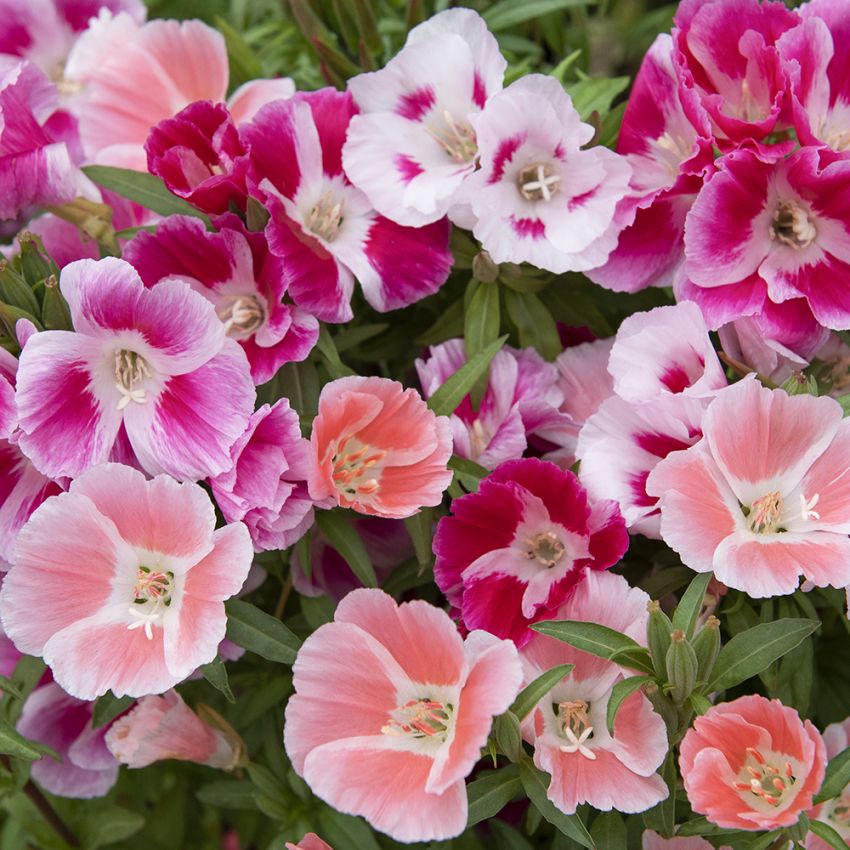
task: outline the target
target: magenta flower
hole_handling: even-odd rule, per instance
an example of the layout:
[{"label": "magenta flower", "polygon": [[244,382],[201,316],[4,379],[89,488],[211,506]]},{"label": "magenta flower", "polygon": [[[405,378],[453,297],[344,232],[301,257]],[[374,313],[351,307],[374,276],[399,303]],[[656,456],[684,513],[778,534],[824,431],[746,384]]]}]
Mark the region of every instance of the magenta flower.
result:
[{"label": "magenta flower", "polygon": [[50,476],[76,476],[94,464],[107,460],[116,443],[128,443],[142,467],[152,474],[164,471],[179,478],[196,480],[230,468],[230,447],[244,430],[253,407],[255,394],[246,357],[237,343],[228,338],[211,304],[180,281],[166,281],[147,291],[133,268],[122,260],[108,258],[100,261],[82,260],[64,268],[59,286],[69,305],[76,332],[47,331],[33,335],[26,344],[18,371],[17,402],[21,432],[20,447],[43,473]]},{"label": "magenta flower", "polygon": [[452,516],[441,518],[434,540],[436,582],[460,615],[466,629],[482,629],[523,646],[534,636],[528,626],[553,615],[591,570],[604,570],[616,563],[628,548],[628,535],[616,503],[604,499],[590,504],[585,491],[574,474],[542,460],[526,459],[504,462],[480,483],[479,491],[452,500]]},{"label": "magenta flower", "polygon": [[[72,481],[69,492],[49,499],[35,512],[18,536],[13,567],[5,578],[0,596],[0,612],[6,633],[22,652],[43,657],[61,688],[79,699],[94,699],[111,689],[116,696],[162,693],[214,658],[225,633],[226,618],[223,601],[239,592],[254,558],[247,529],[239,522],[216,530],[213,506],[205,492],[197,484],[180,484],[164,475],[148,480],[136,470],[117,464],[103,464]],[[80,578],[79,564],[86,564],[85,576]]]},{"label": "magenta flower", "polygon": [[421,228],[403,227],[376,213],[366,196],[349,182],[342,171],[341,153],[349,122],[356,109],[350,95],[324,88],[265,106],[251,123],[240,129],[250,152],[259,188],[272,215],[266,230],[271,250],[285,262],[289,294],[293,301],[324,321],[343,322],[353,318],[350,302],[355,276],[368,302],[381,312],[402,308],[435,292],[446,280],[453,260],[448,249],[448,222],[442,220]]},{"label": "magenta flower", "polygon": [[[283,740],[294,768],[317,796],[343,813],[363,816],[374,828],[401,842],[445,840],[459,835],[467,824],[467,798],[464,780],[478,760],[491,728],[493,717],[505,711],[519,692],[521,669],[515,646],[478,631],[463,641],[446,613],[420,599],[400,605],[378,589],[358,589],[349,594],[336,609],[334,622],[323,625],[304,642],[293,667],[294,694],[287,704]],[[358,709],[340,711],[340,699]],[[330,712],[335,722],[326,722]]]}]

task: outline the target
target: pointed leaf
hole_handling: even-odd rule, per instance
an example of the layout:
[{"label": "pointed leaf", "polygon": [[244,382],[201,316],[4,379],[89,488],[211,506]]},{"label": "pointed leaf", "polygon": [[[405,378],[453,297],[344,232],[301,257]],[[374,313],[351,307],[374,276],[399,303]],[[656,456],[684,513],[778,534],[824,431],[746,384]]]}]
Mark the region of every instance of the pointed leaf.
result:
[{"label": "pointed leaf", "polygon": [[597,0],[500,0],[484,12],[483,16],[491,31],[497,32],[550,13],[577,6],[593,5]]},{"label": "pointed leaf", "polygon": [[3,720],[0,724],[0,754],[5,754],[30,761],[34,761],[41,758],[44,753],[44,748],[37,744],[29,741],[17,732],[7,721]]},{"label": "pointed leaf", "polygon": [[433,519],[433,512],[431,508],[425,507],[412,516],[405,519],[404,523],[413,544],[419,566],[423,568],[430,564],[432,557]]},{"label": "pointed leaf", "polygon": [[547,791],[550,780],[549,776],[536,768],[530,760],[524,758],[520,765],[520,774],[523,788],[534,806],[546,820],[563,834],[585,847],[593,849],[595,845],[583,822],[577,815],[567,815],[555,806],[547,797]]},{"label": "pointed leaf", "polygon": [[682,630],[689,639],[693,636],[698,617],[703,604],[705,593],[709,583],[713,577],[712,572],[697,575],[692,581],[683,595],[673,614],[672,621],[673,629]]},{"label": "pointed leaf", "polygon": [[812,820],[808,829],[826,843],[827,845],[835,850],[847,850],[847,843],[843,837],[832,827],[828,824],[818,820]]},{"label": "pointed leaf", "polygon": [[625,824],[621,815],[616,811],[602,812],[597,815],[590,830],[591,836],[598,847],[607,850],[626,850],[627,844],[627,837]]},{"label": "pointed leaf", "polygon": [[128,696],[116,697],[111,691],[107,691],[107,693],[98,698],[95,703],[92,714],[92,728],[99,728],[110,722],[133,705],[136,699]]},{"label": "pointed leaf", "polygon": [[279,620],[251,604],[239,599],[232,599],[225,603],[227,614],[227,637],[238,645],[271,661],[286,664],[292,664],[300,647],[300,640]]},{"label": "pointed leaf", "polygon": [[506,289],[505,294],[506,307],[512,321],[518,329],[521,347],[534,347],[542,357],[548,361],[553,361],[563,349],[555,321],[549,310],[537,295],[531,292],[518,292],[513,289]]},{"label": "pointed leaf", "polygon": [[487,774],[469,783],[467,789],[469,808],[468,827],[494,816],[509,802],[522,792],[522,784],[519,777],[519,766],[512,764],[502,769]]},{"label": "pointed leaf", "polygon": [[200,671],[205,679],[224,696],[226,700],[232,704],[236,701],[229,684],[228,674],[224,663],[219,655],[213,661],[201,667]]},{"label": "pointed leaf", "polygon": [[359,580],[367,587],[378,587],[377,578],[371,560],[359,535],[352,525],[346,520],[342,511],[317,511],[316,516],[316,522],[320,530],[328,539],[333,548],[343,557]]},{"label": "pointed leaf", "polygon": [[830,760],[827,766],[824,780],[820,790],[814,798],[816,804],[840,796],[845,789],[850,783],[850,747],[843,750]]},{"label": "pointed leaf", "polygon": [[487,346],[471,358],[455,373],[445,381],[428,400],[428,405],[431,410],[438,415],[450,415],[470,391],[480,376],[486,373],[493,358],[502,347],[507,339],[506,334]]},{"label": "pointed leaf", "polygon": [[645,675],[630,677],[619,681],[614,685],[608,703],[606,720],[609,734],[613,735],[614,723],[617,713],[625,700],[647,683],[653,681],[653,677]]},{"label": "pointed leaf", "polygon": [[567,643],[579,649],[608,660],[615,660],[625,666],[634,666],[651,674],[653,670],[648,651],[631,638],[621,633],[602,625],[583,621],[544,621],[530,626],[534,630]]},{"label": "pointed leaf", "polygon": [[509,710],[521,721],[528,715],[539,701],[574,668],[574,664],[561,664],[543,673],[523,689],[516,698]]}]

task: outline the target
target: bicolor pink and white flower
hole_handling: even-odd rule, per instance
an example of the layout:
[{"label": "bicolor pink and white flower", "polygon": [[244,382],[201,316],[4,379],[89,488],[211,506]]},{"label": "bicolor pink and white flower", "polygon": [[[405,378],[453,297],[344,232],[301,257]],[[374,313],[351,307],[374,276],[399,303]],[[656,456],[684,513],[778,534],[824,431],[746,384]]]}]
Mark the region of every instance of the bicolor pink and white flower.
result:
[{"label": "bicolor pink and white flower", "polygon": [[495,39],[480,16],[470,9],[455,8],[439,13],[410,31],[404,49],[381,70],[356,76],[347,85],[360,113],[352,119],[343,153],[345,171],[352,183],[363,191],[378,212],[399,224],[418,227],[438,221],[447,214],[457,224],[468,228],[473,223],[467,205],[459,201],[458,193],[464,182],[476,169],[478,145],[470,118],[483,110],[490,97],[502,88],[506,62]]},{"label": "bicolor pink and white flower", "polygon": [[119,464],[102,464],[72,481],[69,492],[45,500],[18,535],[13,564],[2,585],[0,608],[4,630],[22,652],[43,657],[61,688],[79,699],[92,700],[111,689],[115,695],[141,696],[164,692],[213,659],[225,634],[226,618],[223,602],[240,591],[254,557],[247,528],[239,522],[216,529],[213,505],[201,487],[191,483],[180,484],[164,474],[147,481],[141,472]]},{"label": "bicolor pink and white flower", "polygon": [[[750,317],[743,317],[720,327],[718,335],[724,353],[738,363],[750,368],[759,374],[778,384],[782,383],[795,371],[799,371],[809,365],[809,360],[805,357],[789,348],[780,341],[766,336],[757,319]],[[828,339],[828,331],[824,330],[822,335]]]},{"label": "bicolor pink and white flower", "polygon": [[369,304],[381,313],[406,306],[434,293],[445,282],[453,262],[448,247],[449,226],[445,219],[417,228],[401,226],[377,213],[364,193],[349,182],[342,170],[342,148],[355,107],[350,94],[324,89],[299,95],[265,106],[251,122],[240,129],[248,147],[257,188],[272,216],[266,228],[270,249],[285,262],[289,295],[295,303],[327,322],[349,321],[353,315],[350,302],[356,277]]},{"label": "bicolor pink and white flower", "polygon": [[[336,608],[334,622],[321,626],[304,642],[293,667],[294,694],[287,704],[284,731],[285,748],[294,768],[317,796],[343,813],[363,816],[374,828],[401,842],[446,840],[461,834],[467,824],[467,798],[464,780],[478,760],[491,728],[493,717],[505,711],[518,693],[523,671],[514,645],[479,631],[462,640],[449,616],[421,599],[399,605],[380,589],[353,590]],[[340,712],[341,701],[349,708]]]},{"label": "bicolor pink and white flower", "polygon": [[16,397],[20,430],[19,446],[41,472],[52,477],[78,475],[88,468],[108,459],[116,444],[129,444],[142,467],[151,474],[166,472],[179,478],[195,480],[222,472],[231,466],[230,447],[244,431],[253,407],[255,392],[244,351],[227,335],[211,303],[181,281],[166,281],[146,290],[134,268],[122,260],[108,258],[99,261],[81,260],[64,268],[59,285],[68,303],[76,332],[46,331],[32,335],[24,348],[18,371]]},{"label": "bicolor pink and white flower", "polygon": [[628,535],[616,503],[606,500],[591,502],[575,475],[543,460],[523,459],[503,463],[481,482],[478,491],[452,500],[452,515],[440,519],[434,541],[436,582],[458,613],[466,629],[482,629],[523,646],[533,637],[530,624],[551,617],[592,571],[605,570],[617,562],[628,547]]},{"label": "bicolor pink and white flower", "polygon": [[447,417],[433,415],[416,391],[389,379],[357,376],[333,380],[323,387],[311,437],[311,457],[308,484],[310,496],[318,502],[329,501],[362,513],[389,518],[403,518],[415,514],[422,507],[439,505],[453,473],[446,467],[452,451],[451,428]]},{"label": "bicolor pink and white flower", "polygon": [[697,718],[681,743],[679,765],[689,801],[693,809],[718,826],[747,831],[766,830],[796,824],[801,813],[811,807],[813,797],[823,781],[826,763],[826,753],[822,736],[809,720],[802,721],[798,713],[780,702],[753,694],[713,706],[703,715]]},{"label": "bicolor pink and white flower", "polygon": [[[587,654],[549,636],[537,635],[521,651],[525,681],[529,682],[559,664],[572,663],[575,668],[541,699],[523,724],[523,737],[534,746],[534,765],[552,775],[546,796],[562,811],[572,815],[583,802],[603,811],[616,810],[629,813],[646,810],[667,797],[669,792],[664,780],[656,773],[668,751],[665,722],[654,712],[648,699],[639,690],[625,700],[615,718],[613,735],[607,731],[606,713],[613,686],[625,677],[617,664]],[[641,590],[630,588],[624,577],[606,573],[590,573],[568,602],[557,612],[556,618],[598,623],[622,632],[639,641],[645,641],[648,596]]]},{"label": "bicolor pink and white flower", "polygon": [[[665,838],[651,830],[643,830],[641,850],[714,850],[713,845],[700,836],[675,836],[671,838]],[[724,845],[718,850],[731,850],[729,846]]]},{"label": "bicolor pink and white flower", "polygon": [[[850,846],[850,784],[838,796],[810,809],[807,813],[811,819],[821,821],[831,826]],[[826,759],[830,761],[850,746],[850,717],[842,722],[829,724],[823,732]],[[830,846],[818,836],[810,831],[803,843],[807,850],[831,850]]]},{"label": "bicolor pink and white flower", "polygon": [[553,77],[535,74],[525,76],[491,98],[482,112],[469,117],[478,141],[480,168],[466,179],[459,196],[469,205],[476,220],[472,231],[495,262],[527,262],[552,272],[581,271],[602,265],[616,245],[619,233],[628,222],[629,214],[618,215],[618,203],[626,196],[632,171],[626,159],[602,146],[582,150],[595,133],[591,126],[583,122],[560,83]]},{"label": "bicolor pink and white flower", "polygon": [[768,390],[750,377],[720,392],[708,408],[702,426],[704,437],[697,445],[671,455],[655,467],[646,484],[647,493],[659,499],[661,537],[681,556],[684,563],[699,572],[713,572],[722,583],[756,597],[767,597],[795,592],[801,574],[815,585],[841,587],[850,584],[850,486],[846,460],[850,437],[850,421],[843,420],[841,406],[832,398],[803,395],[789,396],[782,390]]}]

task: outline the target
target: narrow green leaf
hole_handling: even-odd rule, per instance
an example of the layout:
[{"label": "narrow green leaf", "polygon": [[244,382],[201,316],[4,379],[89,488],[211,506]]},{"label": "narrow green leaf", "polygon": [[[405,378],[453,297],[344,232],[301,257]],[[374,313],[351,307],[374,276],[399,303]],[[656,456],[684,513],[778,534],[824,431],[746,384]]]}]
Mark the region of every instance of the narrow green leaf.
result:
[{"label": "narrow green leaf", "polygon": [[645,826],[658,832],[665,837],[671,837],[675,828],[675,810],[677,781],[678,777],[675,756],[671,750],[666,757],[659,772],[668,789],[668,797],[644,813],[643,818]]},{"label": "narrow green leaf", "polygon": [[105,725],[132,706],[135,701],[133,697],[125,695],[121,697],[117,697],[110,691],[109,691],[96,700],[93,710],[91,724],[93,729],[99,728]]},{"label": "narrow green leaf", "polygon": [[341,813],[325,805],[319,813],[319,821],[322,836],[330,842],[335,850],[382,850],[372,830],[362,819]]},{"label": "narrow green leaf", "polygon": [[509,710],[494,719],[492,731],[492,738],[495,742],[499,751],[512,762],[518,762],[523,754],[521,729],[519,718]]},{"label": "narrow green leaf", "polygon": [[227,637],[238,645],[268,660],[285,664],[293,664],[301,642],[282,622],[251,604],[239,599],[230,599],[225,604],[227,615]]},{"label": "narrow green leaf", "polygon": [[534,850],[528,841],[520,832],[503,821],[498,819],[493,819],[488,823],[488,827],[493,833],[497,840],[497,845],[500,850]]},{"label": "narrow green leaf", "polygon": [[827,823],[817,820],[812,820],[808,829],[835,850],[847,850],[847,843],[843,837],[832,827]]},{"label": "narrow green leaf", "polygon": [[122,842],[141,830],[145,823],[145,817],[139,813],[114,805],[101,805],[94,809],[90,808],[82,826],[79,837],[86,850],[98,850],[98,848]]},{"label": "narrow green leaf", "polygon": [[498,337],[500,325],[499,294],[499,283],[480,283],[477,287],[466,311],[464,329],[464,343],[467,356],[470,357],[482,350],[490,343]]},{"label": "narrow green leaf", "polygon": [[463,475],[471,477],[477,480],[484,478],[489,474],[489,470],[473,461],[461,457],[457,455],[453,455],[449,460],[447,467]]},{"label": "narrow green leaf", "polygon": [[813,799],[816,804],[840,796],[850,782],[850,748],[846,748],[830,760],[827,766],[824,781],[818,793]]},{"label": "narrow green leaf", "polygon": [[540,812],[545,819],[563,834],[591,850],[596,847],[582,820],[576,815],[567,815],[560,811],[546,796],[550,778],[547,774],[537,769],[529,759],[523,759],[520,764],[520,776],[524,790],[536,809]]},{"label": "narrow green leaf", "polygon": [[629,76],[610,78],[587,78],[567,86],[567,91],[582,119],[585,120],[594,112],[604,115],[609,111],[615,98],[629,87],[630,80]]},{"label": "narrow green leaf", "polygon": [[[0,259],[0,298],[6,303],[35,315],[39,313],[39,305],[31,287],[24,279],[7,261]],[[44,279],[45,275],[38,280]]]},{"label": "narrow green leaf", "polygon": [[243,82],[261,78],[265,76],[262,65],[258,58],[256,53],[247,43],[242,35],[227,22],[222,16],[216,15],[214,19],[216,29],[224,36],[231,73],[231,85],[234,81]]},{"label": "narrow green leaf", "polygon": [[332,378],[336,379],[350,376],[355,374],[354,371],[347,366],[342,362],[333,340],[328,330],[326,325],[322,325],[320,331],[317,341],[316,347],[323,358]]},{"label": "narrow green leaf", "polygon": [[250,810],[256,810],[255,791],[251,784],[245,781],[227,780],[221,780],[208,783],[198,788],[195,796],[202,803],[219,808]]},{"label": "narrow green leaf", "polygon": [[597,846],[606,850],[626,850],[627,844],[627,836],[625,824],[621,815],[616,811],[599,813],[593,822],[590,832],[592,838]]},{"label": "narrow green leaf", "polygon": [[578,6],[595,5],[596,0],[500,0],[484,12],[483,16],[491,31],[498,32],[550,13]]},{"label": "narrow green leaf", "polygon": [[24,696],[20,690],[11,679],[5,676],[0,676],[0,697],[7,694],[16,699],[21,700]]},{"label": "narrow green leaf", "polygon": [[653,680],[652,676],[644,675],[631,677],[621,680],[614,685],[608,703],[606,720],[609,734],[613,735],[614,723],[617,714],[623,702],[645,684]]},{"label": "narrow green leaf", "polygon": [[236,701],[229,684],[228,674],[224,663],[219,655],[213,661],[200,667],[200,671],[205,679],[224,696],[226,700],[232,704]]},{"label": "narrow green leaf", "polygon": [[24,759],[28,761],[34,761],[42,757],[44,750],[38,745],[29,741],[17,732],[7,721],[3,720],[0,724],[0,753]]},{"label": "narrow green leaf", "polygon": [[682,630],[688,639],[693,636],[698,617],[701,610],[707,587],[713,576],[713,572],[699,574],[694,578],[683,595],[673,614],[672,621],[673,629]]},{"label": "narrow green leaf", "polygon": [[433,512],[431,508],[425,507],[412,516],[405,519],[404,524],[413,544],[419,566],[423,568],[430,564],[432,557],[433,519]]},{"label": "narrow green leaf", "polygon": [[513,289],[505,289],[505,298],[507,310],[513,324],[517,327],[521,346],[535,348],[542,357],[548,361],[554,360],[562,350],[556,323],[549,310],[537,295],[531,292],[519,292]]},{"label": "narrow green leaf", "polygon": [[642,647],[636,648],[623,648],[612,653],[609,659],[625,667],[652,675],[655,671],[649,651]]},{"label": "narrow green leaf", "polygon": [[[746,845],[746,850],[766,850],[773,845],[774,841],[778,838],[782,831],[780,830],[774,830],[772,831],[755,836],[750,843]],[[846,849],[846,843],[843,847]]]},{"label": "narrow green leaf", "polygon": [[451,415],[475,384],[479,377],[487,372],[491,361],[502,347],[507,339],[506,334],[487,346],[471,358],[455,373],[448,378],[443,385],[438,388],[428,401],[429,408],[438,415]]},{"label": "narrow green leaf", "polygon": [[573,670],[574,664],[561,664],[545,672],[534,680],[521,691],[509,709],[521,721],[527,716],[538,702],[557,684]]},{"label": "narrow green leaf", "polygon": [[548,635],[606,660],[615,660],[625,666],[632,666],[651,674],[653,670],[648,651],[628,636],[602,625],[583,621],[544,621],[530,626],[536,631]]},{"label": "narrow green leaf", "polygon": [[359,580],[367,587],[377,587],[378,583],[371,560],[359,535],[352,525],[348,523],[342,511],[333,510],[331,511],[317,511],[316,516],[316,522],[320,530],[325,536],[336,551],[343,557]]},{"label": "narrow green leaf", "polygon": [[520,780],[518,765],[512,764],[499,770],[488,773],[468,784],[467,789],[469,810],[468,827],[495,816],[508,803],[522,792],[522,784]]}]

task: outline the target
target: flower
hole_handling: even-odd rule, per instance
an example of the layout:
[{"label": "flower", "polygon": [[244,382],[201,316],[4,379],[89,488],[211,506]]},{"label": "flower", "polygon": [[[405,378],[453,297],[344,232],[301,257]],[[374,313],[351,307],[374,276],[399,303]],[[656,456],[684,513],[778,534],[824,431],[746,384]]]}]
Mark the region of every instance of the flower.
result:
[{"label": "flower", "polygon": [[444,219],[419,228],[403,227],[376,213],[366,196],[349,182],[342,170],[341,154],[349,123],[356,110],[351,96],[328,88],[268,104],[240,131],[250,153],[258,193],[272,215],[265,229],[271,250],[284,261],[291,300],[326,322],[344,322],[353,318],[350,302],[355,276],[369,304],[381,313],[406,306],[437,291],[447,278],[453,260],[448,248],[449,225]]},{"label": "flower", "polygon": [[[530,682],[554,666],[570,662],[576,667],[539,701],[523,725],[523,735],[534,747],[534,765],[552,775],[546,796],[563,812],[572,814],[582,802],[604,811],[641,812],[668,797],[668,788],[657,772],[668,750],[665,722],[654,712],[648,699],[638,690],[625,700],[615,718],[613,736],[607,732],[606,712],[613,686],[625,677],[617,665],[575,649],[551,637],[536,635],[521,651],[525,681]],[[648,595],[630,586],[622,576],[605,573],[591,573],[557,614],[557,618],[599,623],[645,641]]]},{"label": "flower", "polygon": [[704,438],[692,448],[670,455],[655,467],[646,484],[647,493],[659,499],[662,539],[681,555],[683,562],[698,572],[713,571],[719,580],[754,597],[767,597],[795,592],[801,573],[817,586],[843,587],[850,584],[850,486],[846,460],[850,437],[850,422],[842,420],[842,407],[832,398],[803,395],[789,396],[782,390],[768,390],[750,377],[720,392],[708,408],[703,423]]},{"label": "flower", "polygon": [[321,839],[314,833],[308,833],[296,844],[288,842],[284,845],[288,850],[334,850],[328,844]]},{"label": "flower", "polygon": [[452,500],[452,516],[441,518],[434,539],[435,581],[459,613],[466,629],[483,629],[523,646],[534,636],[528,627],[539,620],[550,618],[592,570],[605,570],[618,561],[628,547],[628,535],[616,504],[606,499],[591,503],[575,475],[550,463],[532,458],[505,462],[481,481],[478,491]]},{"label": "flower", "polygon": [[348,377],[331,381],[323,387],[311,437],[311,463],[308,479],[309,495],[318,502],[327,499],[362,513],[391,518],[403,518],[417,513],[420,507],[439,505],[444,491],[451,481],[452,473],[447,467],[452,448],[451,429],[447,418],[432,414],[415,390],[405,389],[398,382],[376,377]]},{"label": "flower", "polygon": [[625,158],[601,146],[582,151],[581,147],[593,138],[593,127],[582,122],[568,95],[555,78],[531,73],[489,99],[484,110],[469,119],[475,131],[480,153],[480,169],[466,178],[460,194],[477,218],[472,231],[495,262],[527,262],[552,272],[581,271],[603,264],[617,243],[618,233],[627,222],[615,216],[619,202],[625,197],[632,170]]},{"label": "flower", "polygon": [[718,826],[748,831],[767,830],[795,824],[800,814],[810,807],[824,777],[826,758],[823,738],[809,720],[802,721],[796,711],[775,700],[769,700],[759,695],[747,695],[732,701],[712,706],[705,714],[697,718],[680,745],[680,768],[688,798],[693,809]]},{"label": "flower", "polygon": [[[807,813],[811,819],[822,821],[837,831],[845,841],[850,841],[850,823],[847,815],[850,810],[850,784],[838,796],[810,809]],[[850,717],[839,723],[833,723],[827,726],[823,733],[826,760],[832,760],[850,745]],[[830,846],[811,831],[805,838],[806,850],[830,850]]]},{"label": "flower", "polygon": [[170,690],[160,696],[143,696],[131,710],[113,723],[105,737],[106,746],[117,761],[132,768],[141,768],[164,759],[173,759],[193,762],[231,771],[242,758],[244,746],[234,731],[214,712],[206,706],[199,707],[200,716],[191,710],[176,691]]},{"label": "flower", "polygon": [[491,728],[492,717],[505,711],[518,693],[522,674],[515,646],[478,631],[463,641],[446,613],[420,599],[400,605],[378,589],[358,589],[347,595],[336,609],[334,622],[321,626],[303,644],[293,667],[294,694],[287,703],[283,739],[292,766],[317,796],[343,813],[363,816],[373,827],[400,842],[444,840],[459,835],[467,824],[467,800],[464,780],[479,758]]},{"label": "flower", "polygon": [[[644,830],[642,837],[642,850],[713,850],[713,846],[704,838],[697,836],[677,836],[667,839],[650,830]],[[727,845],[723,845],[719,850],[732,850]]]},{"label": "flower", "polygon": [[59,286],[68,303],[76,332],[50,331],[34,334],[25,345],[18,370],[16,398],[21,432],[19,446],[41,472],[49,476],[76,476],[91,466],[108,459],[117,439],[129,443],[143,469],[152,474],[164,471],[179,478],[195,480],[222,472],[231,466],[230,449],[247,424],[256,397],[247,360],[240,346],[228,337],[211,304],[181,281],[166,281],[146,290],[134,269],[123,260],[108,258],[75,262],[63,269]]},{"label": "flower", "polygon": [[240,591],[253,558],[248,530],[239,522],[215,530],[215,511],[206,493],[197,484],[180,484],[164,474],[147,481],[141,472],[118,464],[102,464],[72,481],[69,492],[50,498],[39,507],[18,535],[13,564],[3,583],[0,601],[3,628],[21,652],[43,657],[61,688],[79,699],[92,700],[111,689],[115,695],[141,696],[165,691],[214,658],[225,631],[224,600]]}]

